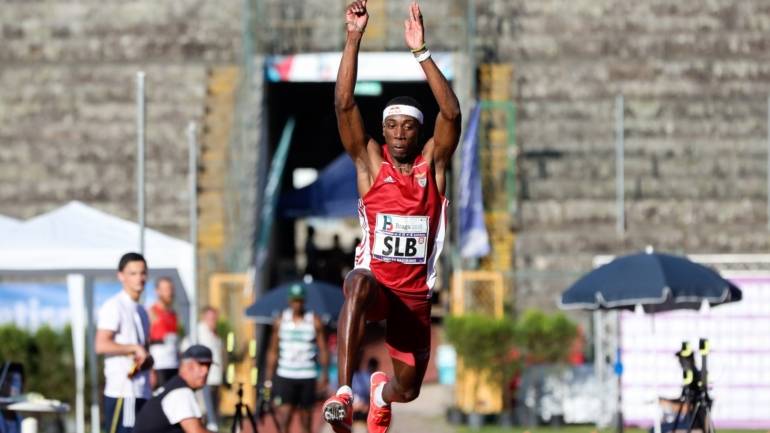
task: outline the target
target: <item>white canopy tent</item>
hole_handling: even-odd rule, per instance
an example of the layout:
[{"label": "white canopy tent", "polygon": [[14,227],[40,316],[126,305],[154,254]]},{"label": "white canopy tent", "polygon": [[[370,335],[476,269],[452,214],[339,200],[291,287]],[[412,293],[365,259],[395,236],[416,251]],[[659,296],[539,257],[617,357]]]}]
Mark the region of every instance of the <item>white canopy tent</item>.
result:
[{"label": "white canopy tent", "polygon": [[[85,416],[84,397],[86,341],[92,342],[94,334],[93,278],[98,277],[114,277],[119,259],[124,253],[139,250],[139,225],[92,208],[75,200],[62,207],[24,222],[0,216],[0,277],[66,277],[72,315],[72,326],[77,382],[76,411],[77,433],[85,433]],[[145,254],[151,277],[170,276],[183,291],[178,298],[189,312],[180,316],[187,319],[187,330],[191,329],[195,314],[193,248],[191,244],[150,229],[145,229]],[[92,432],[99,433],[98,398],[93,398],[91,410]],[[89,350],[90,366],[96,365],[96,356],[94,350]],[[96,369],[90,368],[92,379],[96,379]],[[92,395],[96,397],[96,389],[92,388]],[[88,340],[84,337],[87,328]]]},{"label": "white canopy tent", "polygon": [[12,229],[20,224],[21,224],[21,222],[15,219],[1,215],[0,216],[0,232],[5,232]]}]

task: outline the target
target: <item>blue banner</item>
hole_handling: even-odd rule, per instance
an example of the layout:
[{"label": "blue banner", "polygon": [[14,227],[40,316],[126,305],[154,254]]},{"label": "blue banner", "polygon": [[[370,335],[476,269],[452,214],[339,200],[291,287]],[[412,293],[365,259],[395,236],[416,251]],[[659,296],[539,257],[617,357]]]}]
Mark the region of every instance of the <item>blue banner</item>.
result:
[{"label": "blue banner", "polygon": [[459,183],[459,221],[460,253],[462,258],[478,258],[486,256],[491,250],[487,230],[485,225],[480,172],[478,155],[479,151],[478,129],[480,118],[480,106],[476,105],[472,112],[462,145],[461,165]]}]

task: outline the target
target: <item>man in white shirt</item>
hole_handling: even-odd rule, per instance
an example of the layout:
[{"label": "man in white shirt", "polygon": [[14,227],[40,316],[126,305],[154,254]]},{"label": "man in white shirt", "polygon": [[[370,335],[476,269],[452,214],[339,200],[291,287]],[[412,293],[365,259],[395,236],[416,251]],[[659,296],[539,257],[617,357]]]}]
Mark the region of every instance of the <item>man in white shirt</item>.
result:
[{"label": "man in white shirt", "polygon": [[218,309],[207,305],[202,311],[202,317],[198,327],[198,335],[199,343],[212,351],[213,363],[209,372],[205,390],[203,394],[207,411],[207,420],[208,428],[211,429],[217,425],[219,416],[219,394],[222,383],[223,375],[222,368],[223,344],[221,338],[217,335]]},{"label": "man in white shirt", "polygon": [[[203,346],[207,347],[212,353],[213,362],[210,367],[206,384],[201,394],[205,408],[206,428],[212,431],[218,431],[219,414],[218,411],[220,398],[219,400],[220,388],[223,382],[223,345],[222,340],[217,333],[217,326],[219,315],[217,308],[210,306],[205,306],[201,311],[201,320],[197,323],[198,343]],[[185,350],[191,346],[191,342],[188,337],[182,340],[181,349]]]},{"label": "man in white shirt", "polygon": [[151,395],[149,371],[152,366],[152,357],[148,355],[149,329],[149,319],[145,310],[138,302],[144,289],[147,277],[147,266],[144,257],[137,253],[127,253],[122,256],[119,262],[117,276],[122,285],[122,290],[107,300],[99,310],[95,340],[95,352],[105,356],[104,372],[105,376],[104,403],[104,432],[109,433],[131,433],[138,411]]}]

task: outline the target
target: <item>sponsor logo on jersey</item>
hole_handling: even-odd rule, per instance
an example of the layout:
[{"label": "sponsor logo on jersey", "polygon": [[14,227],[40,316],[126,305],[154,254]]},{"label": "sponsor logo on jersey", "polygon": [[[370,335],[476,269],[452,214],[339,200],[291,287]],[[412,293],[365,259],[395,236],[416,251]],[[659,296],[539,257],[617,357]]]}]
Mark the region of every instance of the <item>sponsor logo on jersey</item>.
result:
[{"label": "sponsor logo on jersey", "polygon": [[376,217],[375,236],[373,250],[373,257],[383,261],[395,261],[408,264],[426,264],[429,227],[429,216],[408,216],[378,213]]}]

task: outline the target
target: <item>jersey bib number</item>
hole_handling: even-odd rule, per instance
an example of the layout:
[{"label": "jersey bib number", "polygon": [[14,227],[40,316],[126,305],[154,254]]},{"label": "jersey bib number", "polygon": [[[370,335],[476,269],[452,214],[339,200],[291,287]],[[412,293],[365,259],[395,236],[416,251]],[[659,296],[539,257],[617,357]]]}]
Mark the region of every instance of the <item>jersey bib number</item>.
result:
[{"label": "jersey bib number", "polygon": [[405,216],[389,214],[377,214],[376,221],[374,245],[372,254],[374,258],[384,261],[395,261],[407,264],[426,264],[429,227],[429,218],[425,216]]}]

